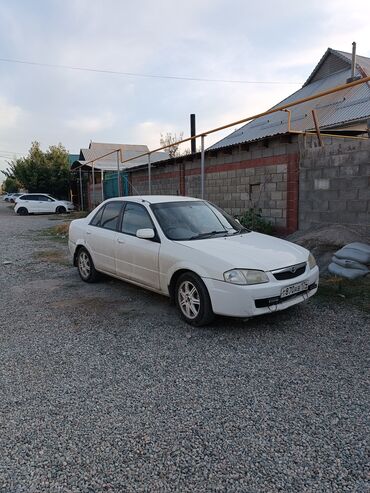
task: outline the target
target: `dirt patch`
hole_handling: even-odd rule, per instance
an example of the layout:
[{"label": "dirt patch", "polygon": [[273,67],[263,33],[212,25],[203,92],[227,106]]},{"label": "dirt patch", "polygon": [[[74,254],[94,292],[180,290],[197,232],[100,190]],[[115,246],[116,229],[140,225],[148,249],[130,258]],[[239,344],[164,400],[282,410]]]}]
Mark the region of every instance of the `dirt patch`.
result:
[{"label": "dirt patch", "polygon": [[366,312],[370,312],[370,277],[368,276],[364,278],[352,281],[347,279],[336,277],[325,278],[320,281],[319,289],[317,295],[318,299],[331,302],[334,300],[339,303],[343,303],[355,306]]}]

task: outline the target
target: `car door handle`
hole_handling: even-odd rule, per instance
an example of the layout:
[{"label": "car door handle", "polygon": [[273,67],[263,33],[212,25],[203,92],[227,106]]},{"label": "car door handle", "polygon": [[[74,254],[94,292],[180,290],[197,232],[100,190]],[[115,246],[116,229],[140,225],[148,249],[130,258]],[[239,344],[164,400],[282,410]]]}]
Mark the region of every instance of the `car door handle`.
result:
[{"label": "car door handle", "polygon": [[87,236],[88,235],[90,235],[93,234],[89,231],[86,231]]},{"label": "car door handle", "polygon": [[125,242],[125,241],[121,239],[117,239],[117,242],[120,244],[124,244]]}]

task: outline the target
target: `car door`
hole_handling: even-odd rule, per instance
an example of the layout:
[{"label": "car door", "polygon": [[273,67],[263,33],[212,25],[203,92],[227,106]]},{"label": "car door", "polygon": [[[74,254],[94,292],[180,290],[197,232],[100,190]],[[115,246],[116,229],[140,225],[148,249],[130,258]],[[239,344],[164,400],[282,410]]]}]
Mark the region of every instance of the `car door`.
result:
[{"label": "car door", "polygon": [[115,251],[117,275],[124,278],[130,279],[139,283],[155,289],[160,289],[159,270],[159,262],[160,242],[157,236],[151,240],[138,238],[136,235],[137,229],[150,228],[156,230],[147,210],[143,205],[132,202],[127,202],[124,208],[120,231],[117,235]]},{"label": "car door", "polygon": [[38,195],[37,198],[39,200],[35,200],[35,205],[37,209],[37,212],[44,213],[50,212],[50,208],[48,204],[48,197],[45,195]]},{"label": "car door", "polygon": [[115,249],[116,245],[118,224],[123,204],[123,201],[111,201],[104,205],[97,213],[87,227],[85,235],[85,239],[86,245],[93,259],[96,269],[109,273],[116,274],[115,255]]}]

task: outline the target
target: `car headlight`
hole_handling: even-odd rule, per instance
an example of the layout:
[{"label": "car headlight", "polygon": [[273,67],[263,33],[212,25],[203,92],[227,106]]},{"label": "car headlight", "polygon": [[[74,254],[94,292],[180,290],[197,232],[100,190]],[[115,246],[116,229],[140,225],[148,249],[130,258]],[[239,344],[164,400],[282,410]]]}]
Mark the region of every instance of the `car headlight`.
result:
[{"label": "car headlight", "polygon": [[310,253],[308,258],[308,262],[310,269],[312,269],[317,265],[314,256]]},{"label": "car headlight", "polygon": [[227,282],[240,285],[250,285],[264,283],[269,282],[269,279],[267,275],[264,271],[247,269],[233,269],[224,273],[224,280]]}]

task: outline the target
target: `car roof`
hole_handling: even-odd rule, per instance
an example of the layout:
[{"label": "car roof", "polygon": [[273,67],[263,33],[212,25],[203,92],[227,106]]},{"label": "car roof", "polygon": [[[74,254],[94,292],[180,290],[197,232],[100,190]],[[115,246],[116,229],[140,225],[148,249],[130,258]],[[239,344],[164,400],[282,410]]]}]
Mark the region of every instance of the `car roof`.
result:
[{"label": "car roof", "polygon": [[175,195],[137,195],[135,196],[116,197],[108,200],[112,200],[130,201],[137,202],[147,202],[152,204],[161,203],[176,202],[185,201],[183,202],[190,201],[196,201],[203,200],[198,198],[181,196]]}]

